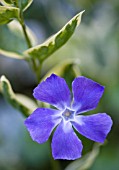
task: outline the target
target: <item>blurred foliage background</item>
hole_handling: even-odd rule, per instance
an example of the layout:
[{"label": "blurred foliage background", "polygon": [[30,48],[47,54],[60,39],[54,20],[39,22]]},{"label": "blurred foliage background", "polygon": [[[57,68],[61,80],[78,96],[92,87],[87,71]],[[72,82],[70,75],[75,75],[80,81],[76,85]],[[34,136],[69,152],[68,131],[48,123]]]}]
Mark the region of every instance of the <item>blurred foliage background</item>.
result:
[{"label": "blurred foliage background", "polygon": [[[101,147],[100,153],[91,167],[90,170],[115,170],[119,169],[119,16],[119,1],[117,0],[64,0],[35,0],[31,6],[25,13],[25,20],[27,24],[35,34],[37,38],[38,44],[41,43],[50,36],[56,32],[73,16],[78,12],[85,9],[85,12],[81,24],[67,44],[60,49],[45,61],[42,71],[42,76],[44,76],[47,72],[58,64],[72,59],[74,63],[78,64],[81,74],[90,78],[100,83],[106,87],[105,92],[97,109],[90,113],[106,112],[111,116],[114,122],[112,130],[108,136],[108,141],[106,145]],[[44,170],[51,169],[50,160],[50,148],[48,143],[40,145],[32,141],[24,125],[24,117],[19,112],[15,110],[3,99],[2,95],[0,95],[0,170]],[[15,92],[27,94],[32,97],[32,90],[36,85],[34,75],[25,61],[0,56],[0,76],[3,74],[9,79]],[[92,142],[87,139],[80,136],[82,139],[84,147],[83,154],[84,154],[91,150],[92,146]],[[72,73],[67,68],[64,76],[69,84],[72,81],[68,79]],[[4,37],[3,26],[0,26],[0,45],[2,46],[2,35]],[[69,163],[69,161],[60,161],[63,170]],[[27,47],[21,43],[21,49],[25,49]],[[13,41],[9,34],[9,42]],[[7,49],[7,41],[3,46]],[[15,45],[15,50],[18,42],[16,40]]]}]

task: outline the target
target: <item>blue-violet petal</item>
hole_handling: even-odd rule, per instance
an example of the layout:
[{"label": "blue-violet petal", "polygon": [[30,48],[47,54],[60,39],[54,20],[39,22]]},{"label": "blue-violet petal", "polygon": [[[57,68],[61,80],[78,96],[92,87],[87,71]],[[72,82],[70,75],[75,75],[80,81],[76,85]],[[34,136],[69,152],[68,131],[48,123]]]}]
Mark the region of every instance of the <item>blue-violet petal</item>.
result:
[{"label": "blue-violet petal", "polygon": [[96,142],[98,142],[103,143],[107,135],[111,129],[112,123],[111,117],[105,113],[99,113],[97,114],[96,114],[88,116],[84,116],[80,115],[75,117],[77,117],[75,122],[72,122],[72,123],[74,127],[79,133],[88,138]]},{"label": "blue-violet petal", "polygon": [[62,121],[58,126],[53,136],[52,143],[52,152],[54,159],[59,159],[74,160],[80,158],[81,156],[82,149],[83,147],[81,142],[76,135],[73,130],[72,127],[71,123],[67,121],[67,122]]},{"label": "blue-violet petal", "polygon": [[46,79],[46,80],[42,82],[34,89],[34,93],[33,94],[36,99],[42,101],[42,102],[46,102],[60,109],[64,109],[67,105],[68,108],[70,105],[71,100],[70,97],[70,91],[67,84],[66,83],[64,79],[54,74],[51,75],[51,76]]},{"label": "blue-violet petal", "polygon": [[60,111],[52,109],[44,108],[40,108],[36,109],[25,121],[25,124],[27,128],[28,132],[29,131],[31,138],[35,141],[39,143],[42,143],[47,141],[51,133],[56,126],[60,123],[61,119],[61,117],[59,117]]},{"label": "blue-violet petal", "polygon": [[104,91],[104,87],[96,82],[95,82],[92,80],[82,76],[75,78],[72,84],[72,89],[74,97],[74,101],[73,104],[72,109],[74,109],[78,112],[76,113],[82,113],[87,111],[92,110],[96,108],[100,99],[102,96]]}]

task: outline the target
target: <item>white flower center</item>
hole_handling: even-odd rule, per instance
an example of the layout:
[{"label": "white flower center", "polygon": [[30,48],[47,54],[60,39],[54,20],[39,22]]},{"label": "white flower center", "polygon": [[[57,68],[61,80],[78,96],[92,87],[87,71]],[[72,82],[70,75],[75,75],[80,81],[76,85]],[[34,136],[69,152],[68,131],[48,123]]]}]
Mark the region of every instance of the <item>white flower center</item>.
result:
[{"label": "white flower center", "polygon": [[75,111],[71,110],[66,108],[64,112],[63,111],[62,116],[66,121],[70,120],[73,120],[74,119]]}]

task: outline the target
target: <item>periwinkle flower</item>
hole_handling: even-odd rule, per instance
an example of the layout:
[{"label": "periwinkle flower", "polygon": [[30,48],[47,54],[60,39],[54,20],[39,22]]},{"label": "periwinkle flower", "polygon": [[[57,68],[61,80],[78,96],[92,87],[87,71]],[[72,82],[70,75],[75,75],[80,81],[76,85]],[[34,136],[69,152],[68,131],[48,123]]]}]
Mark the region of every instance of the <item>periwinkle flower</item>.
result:
[{"label": "periwinkle flower", "polygon": [[53,137],[51,147],[52,145],[52,154],[55,159],[63,159],[72,160],[77,159],[81,157],[82,148],[83,148],[81,140],[77,136],[72,127],[72,126],[82,135],[96,142],[103,143],[112,126],[112,121],[110,117],[105,113],[100,113],[92,115],[84,116],[83,117],[82,113],[92,110],[96,108],[100,99],[102,96],[104,91],[104,87],[88,78],[82,76],[75,78],[72,84],[73,100],[71,102],[71,96],[70,91],[64,79],[54,74],[53,74],[48,78],[39,84],[34,90],[33,94],[35,98],[43,102],[47,102],[58,109],[44,108],[38,108],[25,120],[25,124],[33,140],[41,144],[47,141],[53,130],[56,127]]}]

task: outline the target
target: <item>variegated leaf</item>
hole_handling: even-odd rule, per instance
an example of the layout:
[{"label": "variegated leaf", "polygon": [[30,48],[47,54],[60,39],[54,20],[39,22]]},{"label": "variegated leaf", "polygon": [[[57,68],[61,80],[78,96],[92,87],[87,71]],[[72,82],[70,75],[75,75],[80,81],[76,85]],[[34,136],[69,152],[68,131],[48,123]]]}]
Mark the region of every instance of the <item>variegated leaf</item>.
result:
[{"label": "variegated leaf", "polygon": [[47,40],[42,44],[29,49],[24,52],[24,55],[25,53],[26,57],[30,57],[34,59],[38,59],[41,62],[45,60],[47,58],[53,53],[57,50],[67,42],[74,32],[76,28],[80,23],[81,22],[81,18],[82,14],[84,11],[83,11],[79,13],[70,20],[62,29],[50,38]]},{"label": "variegated leaf", "polygon": [[8,102],[15,108],[24,114],[26,117],[30,115],[37,106],[34,101],[31,100],[33,99],[29,99],[26,95],[24,98],[24,95],[18,95],[14,93],[11,86],[9,81],[8,80],[5,76],[2,76],[0,80],[0,89],[3,95]]},{"label": "variegated leaf", "polygon": [[15,7],[1,6],[0,7],[0,25],[6,24],[16,18],[17,20],[19,17],[19,9]]}]

